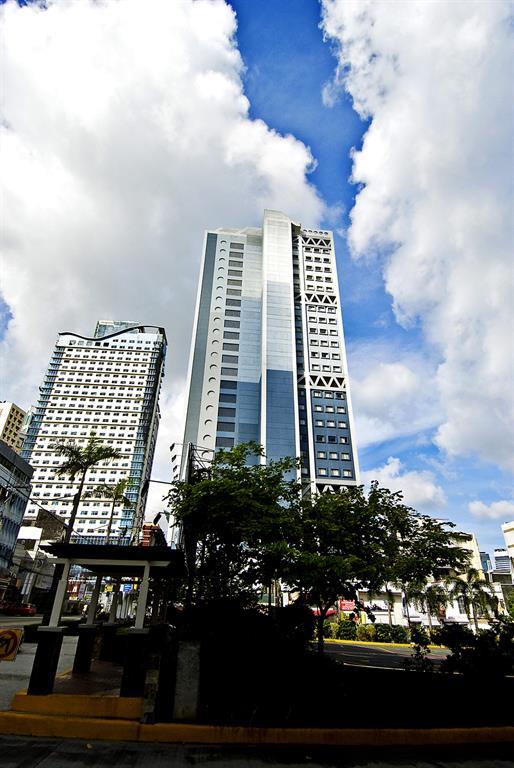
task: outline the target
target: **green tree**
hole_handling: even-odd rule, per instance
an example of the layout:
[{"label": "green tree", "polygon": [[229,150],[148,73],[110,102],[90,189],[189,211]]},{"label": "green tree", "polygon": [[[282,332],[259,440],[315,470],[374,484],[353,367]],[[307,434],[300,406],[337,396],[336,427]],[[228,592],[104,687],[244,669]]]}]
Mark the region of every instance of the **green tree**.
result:
[{"label": "green tree", "polygon": [[168,498],[173,513],[182,529],[187,573],[186,606],[212,599],[234,598],[247,603],[255,602],[262,584],[267,585],[283,571],[283,560],[289,551],[287,541],[295,519],[291,512],[300,500],[300,486],[295,479],[289,479],[299,465],[295,459],[261,462],[264,456],[263,449],[255,443],[239,444],[229,451],[220,451],[215,454],[208,475],[193,476],[191,482],[178,481],[173,484]]},{"label": "green tree", "polygon": [[419,585],[445,569],[459,567],[468,560],[468,552],[454,545],[451,534],[443,524],[428,516],[420,515],[404,504],[402,494],[378,487],[378,482],[373,482],[367,495],[362,487],[347,488],[338,493],[317,495],[303,500],[301,505],[300,537],[294,544],[295,550],[286,581],[300,590],[317,609],[318,649],[323,650],[323,622],[329,609],[339,597],[356,599],[358,588],[365,588],[375,594],[388,584],[400,583],[403,589],[420,590]]},{"label": "green tree", "polygon": [[131,483],[129,478],[124,478],[113,484],[101,484],[84,494],[84,498],[105,498],[111,500],[111,507],[107,527],[105,544],[108,544],[110,537],[114,515],[116,505],[120,504],[129,509],[135,506],[131,499],[128,498],[126,494],[131,488]]},{"label": "green tree", "polygon": [[323,623],[330,608],[338,598],[358,599],[358,588],[366,588],[372,593],[376,593],[387,580],[390,561],[397,556],[401,533],[406,527],[412,511],[402,504],[400,495],[378,487],[378,483],[373,483],[367,496],[362,486],[342,489],[339,493],[327,493],[303,499],[300,508],[300,524],[295,529],[300,533],[295,543],[285,579],[307,602],[317,607],[317,628],[318,650],[323,651]]},{"label": "green tree", "polygon": [[107,462],[124,456],[121,452],[103,444],[100,438],[92,433],[84,447],[73,441],[63,440],[56,442],[49,447],[59,455],[65,457],[65,461],[55,470],[58,476],[67,475],[73,481],[78,477],[78,488],[73,498],[72,511],[68,522],[64,541],[68,544],[71,538],[80,501],[82,497],[87,473],[92,467],[102,462]]},{"label": "green tree", "polygon": [[514,588],[507,593],[505,602],[506,604],[506,609],[509,616],[514,619]]},{"label": "green tree", "polygon": [[456,577],[450,589],[450,595],[453,600],[462,600],[465,612],[470,622],[473,621],[475,633],[478,633],[478,614],[482,614],[489,615],[489,611],[496,612],[497,608],[497,600],[490,586],[481,576],[478,570],[474,568],[469,568],[462,576]]}]

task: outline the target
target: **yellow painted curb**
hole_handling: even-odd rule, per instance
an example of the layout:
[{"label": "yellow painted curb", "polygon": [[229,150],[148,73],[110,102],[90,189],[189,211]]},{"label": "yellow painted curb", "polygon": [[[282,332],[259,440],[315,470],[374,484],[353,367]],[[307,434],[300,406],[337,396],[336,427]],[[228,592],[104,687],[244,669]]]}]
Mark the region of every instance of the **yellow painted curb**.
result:
[{"label": "yellow painted curb", "polygon": [[143,699],[139,697],[127,697],[79,694],[50,694],[46,696],[38,696],[28,695],[24,692],[19,692],[14,697],[11,704],[11,710],[17,712],[53,716],[57,715],[68,716],[79,716],[89,718],[108,718],[139,721],[142,713],[142,705]]},{"label": "yellow painted curb", "polygon": [[140,727],[138,721],[118,720],[111,719],[50,716],[12,712],[0,712],[0,734],[64,738],[95,740],[137,741]]},{"label": "yellow painted curb", "polygon": [[[408,648],[412,648],[414,643],[391,643],[376,641],[367,641],[347,640],[331,638],[325,638],[325,643],[335,643],[355,645],[366,645],[379,646],[389,648],[399,647]],[[426,646],[431,649],[448,650],[446,646],[431,645]]]},{"label": "yellow painted curb", "polygon": [[167,724],[143,725],[133,721],[96,718],[58,717],[10,712],[0,712],[0,734],[96,740],[212,744],[297,745],[382,747],[391,746],[465,745],[470,744],[514,743],[514,727],[433,729],[361,729],[232,727],[171,723]]}]

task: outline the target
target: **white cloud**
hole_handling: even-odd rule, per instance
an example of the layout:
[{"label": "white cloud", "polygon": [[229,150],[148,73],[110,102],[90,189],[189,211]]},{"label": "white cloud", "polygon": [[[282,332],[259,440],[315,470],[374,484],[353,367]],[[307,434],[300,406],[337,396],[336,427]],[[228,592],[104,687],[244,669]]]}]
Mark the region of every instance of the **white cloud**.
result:
[{"label": "white cloud", "polygon": [[389,457],[385,465],[361,473],[362,480],[368,485],[373,480],[377,480],[380,487],[384,487],[394,492],[403,491],[404,500],[406,504],[421,512],[428,512],[443,508],[447,500],[443,489],[434,481],[434,475],[429,471],[403,471],[404,467],[397,457]]},{"label": "white cloud", "polygon": [[350,346],[352,399],[354,406],[357,431],[357,444],[361,447],[399,437],[419,434],[428,429],[432,429],[440,422],[441,414],[433,384],[434,366],[421,356],[407,349],[401,351],[388,344],[375,342]]},{"label": "white cloud", "polygon": [[494,502],[488,505],[480,501],[477,500],[469,503],[468,508],[472,515],[477,518],[489,519],[496,520],[500,519],[505,522],[514,518],[514,501],[502,500]]},{"label": "white cloud", "polygon": [[259,120],[250,120],[241,80],[243,65],[235,40],[236,22],[232,9],[225,1],[111,0],[51,0],[45,9],[34,3],[21,8],[12,0],[0,8],[4,96],[0,138],[2,145],[2,294],[13,315],[2,343],[3,396],[26,406],[34,400],[58,330],[92,333],[98,317],[129,319],[166,326],[169,346],[156,475],[169,475],[168,442],[181,439],[185,378],[203,234],[207,227],[259,225],[264,207],[280,208],[296,219],[316,227],[326,209],[306,175],[314,164],[309,148],[292,136],[281,136]]},{"label": "white cloud", "polygon": [[323,27],[327,37],[337,42],[338,66],[334,81],[324,90],[329,103],[338,87],[347,89],[360,116],[372,119],[361,149],[353,154],[353,181],[361,186],[352,212],[349,242],[355,258],[377,253],[383,258],[386,288],[392,296],[397,319],[406,326],[420,319],[426,338],[442,356],[435,379],[445,412],[436,443],[450,455],[474,454],[503,466],[511,465],[514,454],[513,311],[512,220],[513,103],[511,3],[507,0],[494,2],[428,2],[416,0],[400,4],[393,14],[390,2],[323,0]]}]

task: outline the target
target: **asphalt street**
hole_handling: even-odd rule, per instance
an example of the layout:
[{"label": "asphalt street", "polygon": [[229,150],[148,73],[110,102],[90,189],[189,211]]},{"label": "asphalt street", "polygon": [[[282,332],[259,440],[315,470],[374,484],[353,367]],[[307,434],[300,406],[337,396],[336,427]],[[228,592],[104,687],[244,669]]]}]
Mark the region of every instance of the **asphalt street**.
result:
[{"label": "asphalt street", "polygon": [[467,755],[462,754],[462,749],[457,753],[435,753],[425,750],[423,754],[393,753],[366,755],[362,749],[352,752],[344,748],[325,750],[309,748],[277,748],[196,746],[178,745],[72,741],[36,738],[0,737],[1,768],[88,768],[104,766],[116,768],[182,768],[197,766],[204,768],[260,768],[272,766],[287,766],[291,768],[330,768],[334,767],[353,768],[513,768],[514,763],[505,751],[499,752],[490,746],[480,754],[477,750]]},{"label": "asphalt street", "polygon": [[[414,651],[409,647],[395,647],[387,644],[381,645],[364,645],[326,641],[326,653],[343,659],[346,664],[351,665],[386,668],[403,669],[405,660],[411,657]],[[449,653],[444,649],[432,649],[428,657],[437,667]]]}]

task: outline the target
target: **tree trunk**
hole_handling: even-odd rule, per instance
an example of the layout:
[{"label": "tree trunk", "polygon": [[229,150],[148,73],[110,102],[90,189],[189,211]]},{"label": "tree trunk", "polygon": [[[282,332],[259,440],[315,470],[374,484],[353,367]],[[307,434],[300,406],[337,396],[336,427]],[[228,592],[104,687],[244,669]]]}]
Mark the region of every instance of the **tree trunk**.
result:
[{"label": "tree trunk", "polygon": [[391,603],[388,599],[387,605],[388,615],[388,620],[389,626],[392,626],[393,622],[392,621],[392,610]]},{"label": "tree trunk", "polygon": [[324,633],[323,635],[325,616],[326,618],[326,612],[319,609],[319,614],[317,618],[317,649],[319,653],[324,653]]},{"label": "tree trunk", "polygon": [[68,522],[64,539],[64,543],[68,544],[70,542],[76,518],[86,476],[87,470],[85,470],[82,475],[77,492],[74,497],[73,502],[72,511]]},{"label": "tree trunk", "polygon": [[404,591],[405,601],[405,606],[406,616],[409,629],[411,625],[410,618],[409,605],[409,601]]},{"label": "tree trunk", "polygon": [[270,616],[272,612],[272,598],[273,580],[270,580],[269,584],[268,593],[268,612]]},{"label": "tree trunk", "polygon": [[427,610],[428,624],[429,628],[429,632],[431,635],[432,631],[432,621],[430,607],[428,607]]},{"label": "tree trunk", "polygon": [[475,629],[475,633],[478,635],[479,630],[477,618],[476,611],[474,603],[472,603],[471,606],[472,616]]},{"label": "tree trunk", "polygon": [[111,508],[108,524],[106,535],[106,544],[110,543],[109,542],[112,526],[115,506],[117,501],[116,498],[113,498],[113,502]]}]

